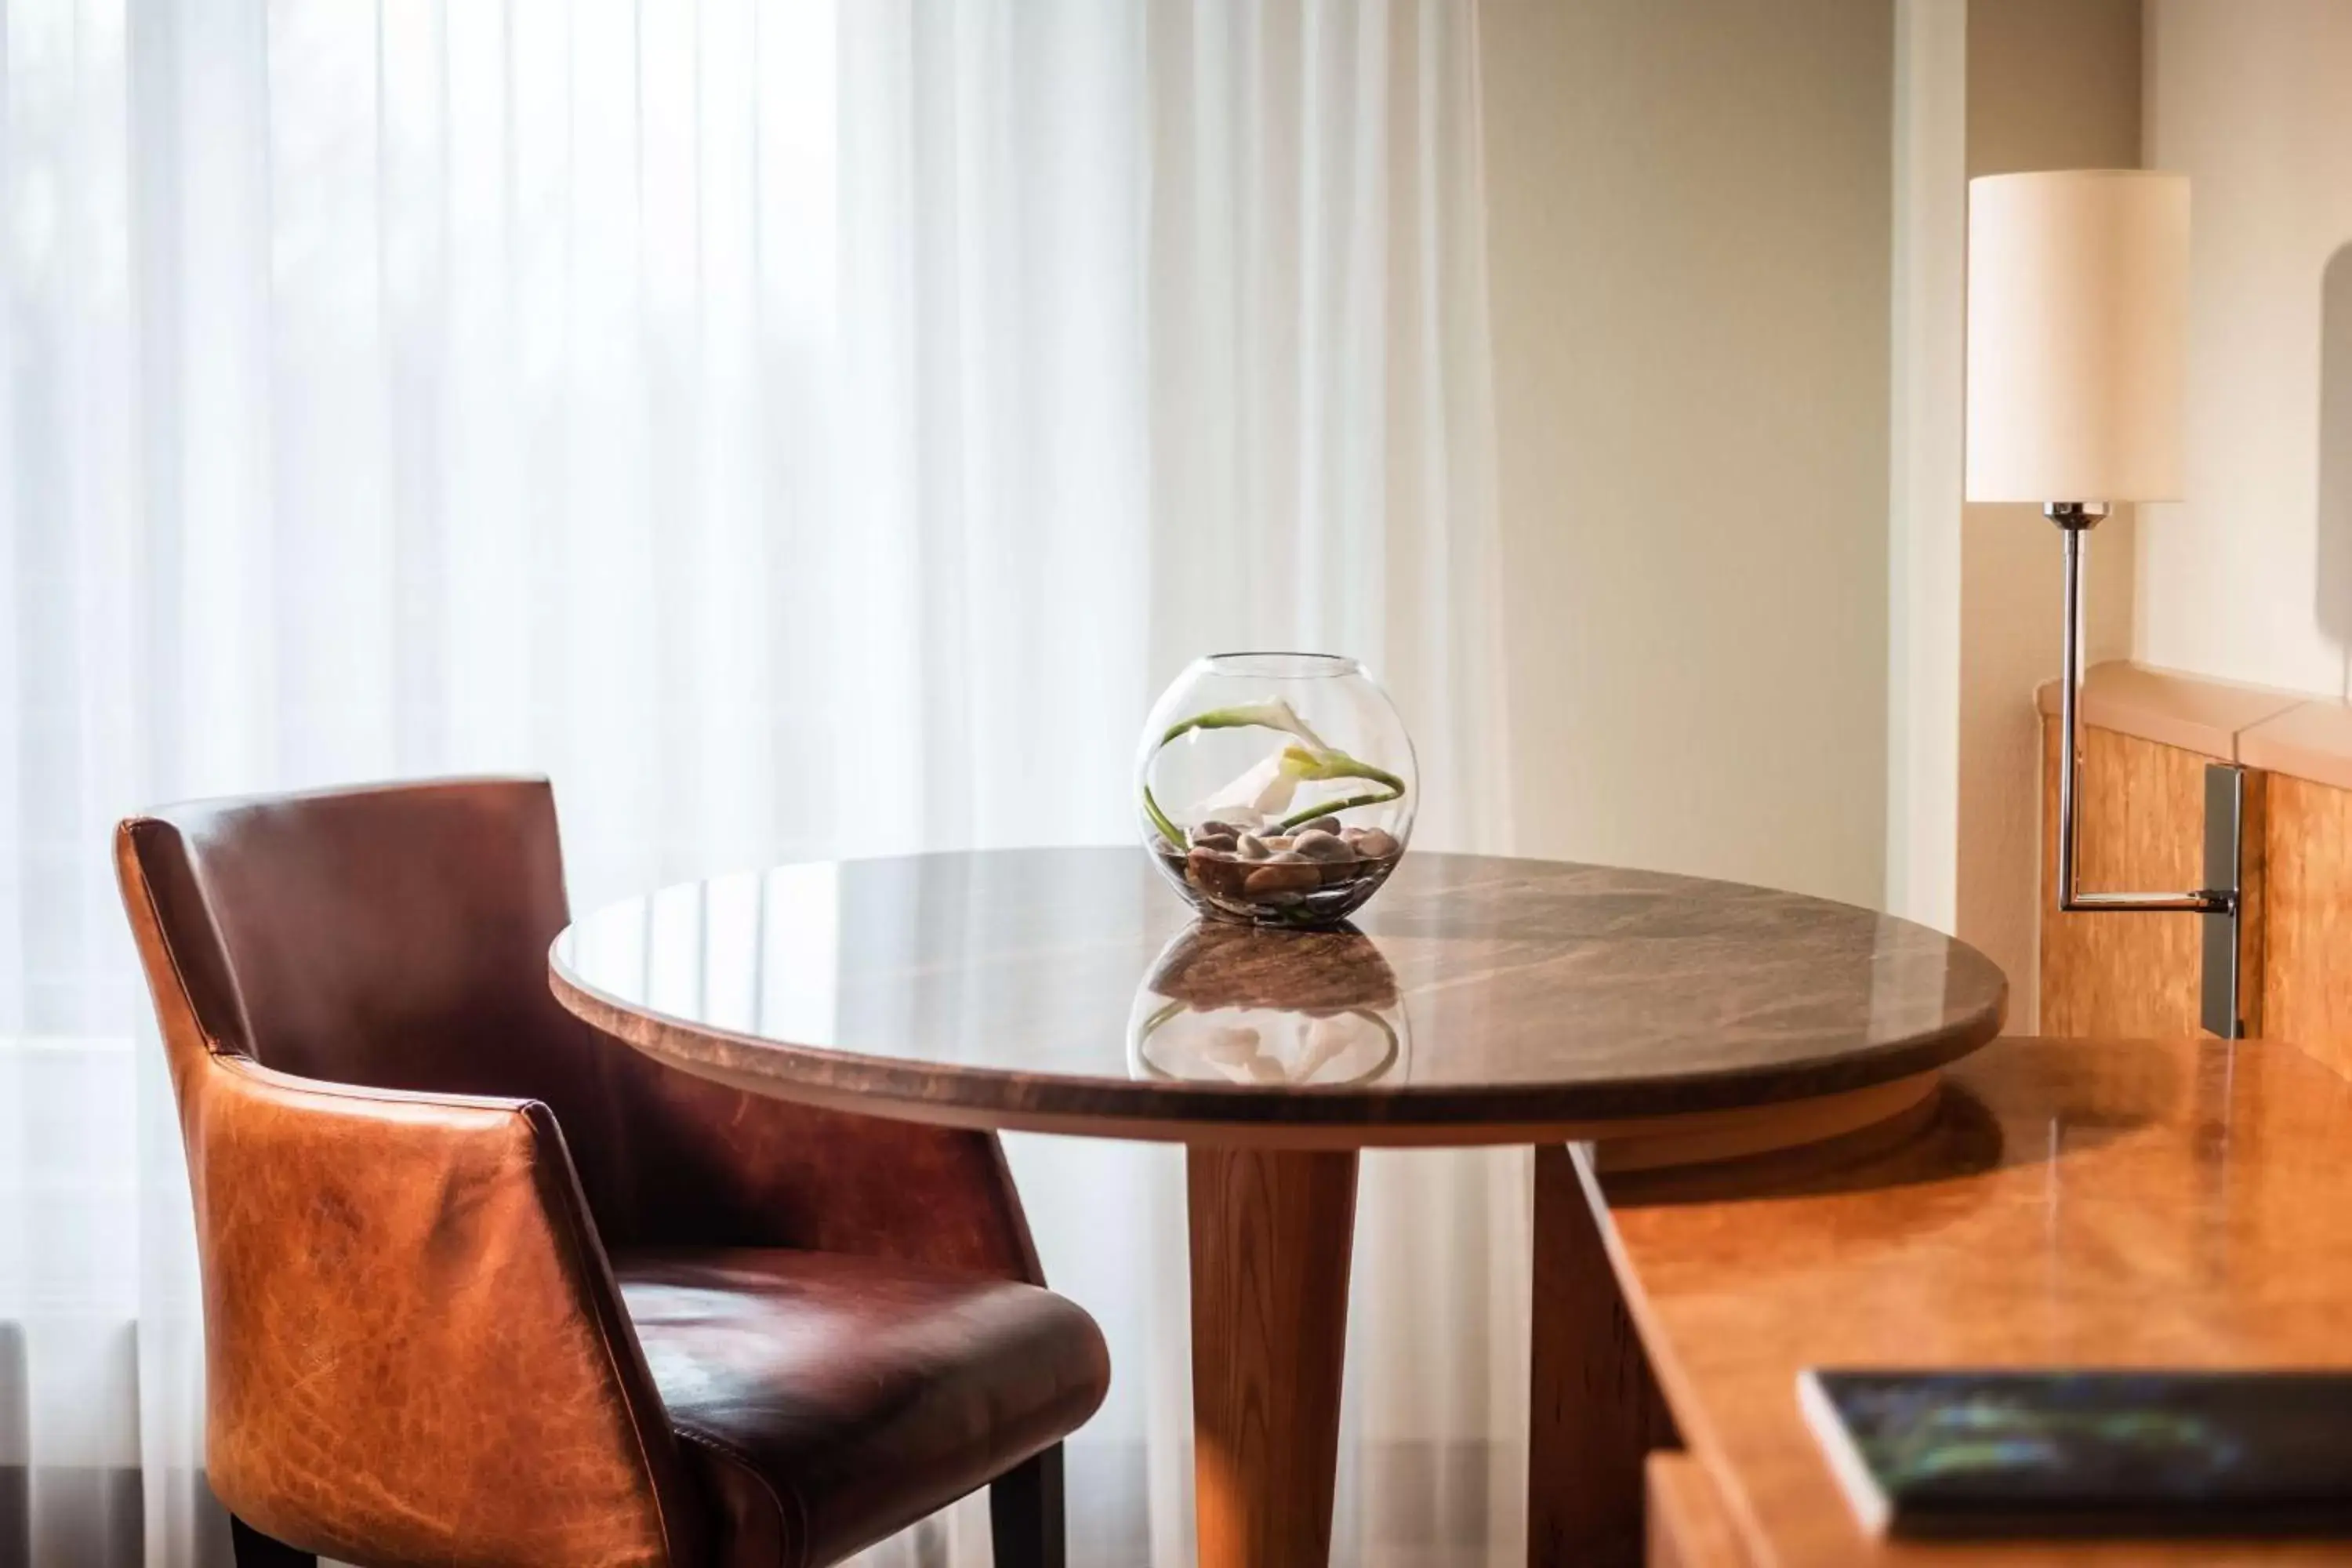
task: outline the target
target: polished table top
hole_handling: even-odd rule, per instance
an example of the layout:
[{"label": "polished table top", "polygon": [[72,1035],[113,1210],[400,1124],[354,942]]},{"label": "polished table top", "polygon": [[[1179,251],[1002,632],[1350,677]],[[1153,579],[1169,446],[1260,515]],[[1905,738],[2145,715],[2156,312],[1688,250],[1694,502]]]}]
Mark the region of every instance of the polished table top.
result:
[{"label": "polished table top", "polygon": [[1469,1129],[1676,1114],[1836,1093],[1915,1075],[1967,1053],[1997,1034],[2006,999],[2002,975],[1974,949],[1910,922],[1801,895],[1654,873],[1526,860],[1412,853],[1350,931],[1299,933],[1195,923],[1133,847],[963,853],[791,866],[678,886],[593,910],[559,938],[550,958],[556,994],[580,1015],[685,1069],[780,1096],[966,1124],[1165,1138],[1185,1124],[1268,1123]]},{"label": "polished table top", "polygon": [[[1805,1366],[2352,1367],[2352,1085],[2287,1043],[2003,1039],[1953,1068],[1917,1126],[1873,1129],[1843,1142],[1722,1167],[1602,1178],[1621,1283],[1685,1440],[1715,1485],[1748,1559],[1788,1565],[1860,1563],[2238,1561],[2255,1552],[2236,1543],[1938,1546],[1876,1541],[1857,1527],[1797,1405],[1796,1377]],[[2352,1560],[2352,1542],[2272,1544],[2262,1560]]]}]

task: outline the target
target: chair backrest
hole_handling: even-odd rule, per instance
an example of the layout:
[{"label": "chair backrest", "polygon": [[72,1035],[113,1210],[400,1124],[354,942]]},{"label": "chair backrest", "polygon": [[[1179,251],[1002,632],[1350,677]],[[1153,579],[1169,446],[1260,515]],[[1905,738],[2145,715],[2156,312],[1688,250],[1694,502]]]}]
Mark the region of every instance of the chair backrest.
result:
[{"label": "chair backrest", "polygon": [[[696,1507],[590,1215],[622,1178],[596,1157],[614,1111],[616,1049],[556,1006],[543,984],[545,948],[567,919],[551,795],[544,781],[479,779],[180,806],[122,825],[117,863],[171,1063],[194,1191],[206,1303],[209,1470],[230,1509],[282,1540],[360,1560],[499,1561],[509,1545],[530,1560],[648,1564],[688,1556]],[[591,1156],[576,1177],[559,1121]]]},{"label": "chair backrest", "polygon": [[552,793],[544,779],[478,779],[355,788],[168,807],[155,816],[176,831],[196,895],[176,934],[196,939],[199,923],[218,948],[227,983],[216,1043],[277,1070],[326,1082],[423,1092],[533,1098],[549,1105],[572,1142],[592,1194],[601,1188],[594,1157],[611,1100],[605,1043],[555,1004],[545,983],[546,949],[569,920]]}]

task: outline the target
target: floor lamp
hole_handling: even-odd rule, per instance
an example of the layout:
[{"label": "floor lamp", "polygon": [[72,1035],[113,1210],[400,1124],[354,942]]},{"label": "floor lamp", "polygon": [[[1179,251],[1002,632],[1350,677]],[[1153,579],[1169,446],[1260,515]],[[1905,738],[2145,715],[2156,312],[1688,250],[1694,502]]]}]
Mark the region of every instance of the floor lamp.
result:
[{"label": "floor lamp", "polygon": [[2203,888],[2158,893],[2083,891],[2077,871],[2084,629],[2084,563],[2090,531],[2116,502],[2180,500],[2189,219],[2188,178],[2143,171],[2065,171],[1985,176],[1969,182],[1966,493],[1970,501],[2035,501],[2062,532],[2064,603],[2057,859],[2058,909],[2071,912],[2196,912],[2203,918],[2200,1020],[2207,1031],[2233,1039],[2242,1035],[2239,994],[2243,772],[2225,763],[2207,768]]}]

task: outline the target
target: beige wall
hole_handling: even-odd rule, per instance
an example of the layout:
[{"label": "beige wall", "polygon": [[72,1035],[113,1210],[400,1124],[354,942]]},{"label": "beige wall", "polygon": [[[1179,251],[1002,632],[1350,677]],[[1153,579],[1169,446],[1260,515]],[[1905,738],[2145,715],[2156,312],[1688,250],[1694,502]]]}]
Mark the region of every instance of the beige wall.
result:
[{"label": "beige wall", "polygon": [[[2036,507],[1969,504],[1961,524],[1959,729],[1955,932],[1991,955],[2012,982],[2011,1026],[2031,1028],[2037,986],[2040,735],[2032,691],[2059,671],[2062,601],[2059,537]],[[2140,0],[1967,0],[1967,173],[1969,176],[2038,169],[2139,165],[2142,78]],[[2091,536],[2087,637],[2093,659],[2125,656],[2133,647],[2133,518],[2123,508]]]},{"label": "beige wall", "polygon": [[1756,880],[1875,904],[1884,893],[1886,703],[1891,6],[1844,0],[1490,0],[1482,11],[1491,273],[1518,837],[1522,850]]},{"label": "beige wall", "polygon": [[2352,4],[2333,0],[2154,0],[2147,5],[2147,136],[2152,163],[2191,176],[2193,227],[2186,501],[2146,508],[2140,531],[2140,657],[2168,668],[2352,698]]}]

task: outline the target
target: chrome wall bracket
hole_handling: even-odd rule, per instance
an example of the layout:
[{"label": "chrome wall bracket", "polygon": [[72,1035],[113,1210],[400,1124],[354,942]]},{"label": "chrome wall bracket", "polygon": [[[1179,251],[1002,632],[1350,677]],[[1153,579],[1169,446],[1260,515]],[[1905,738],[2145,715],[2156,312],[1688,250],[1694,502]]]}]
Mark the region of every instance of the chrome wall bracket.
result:
[{"label": "chrome wall bracket", "polygon": [[2208,1032],[2227,1039],[2242,1038],[2244,1031],[2240,989],[2243,896],[2242,847],[2244,842],[2245,780],[2243,768],[2225,763],[2208,763],[2205,773],[2203,877],[2208,888],[2227,894],[2227,909],[2209,910],[2201,914],[2200,1026]]},{"label": "chrome wall bracket", "polygon": [[2224,1039],[2243,1037],[2239,981],[2243,869],[2244,781],[2242,770],[2228,763],[2209,764],[2206,775],[2202,888],[2180,892],[2084,892],[2077,877],[2079,780],[2081,765],[2080,700],[2084,674],[2084,566],[2088,533],[2109,511],[2105,503],[2049,503],[2043,512],[2062,531],[2064,551],[2064,673],[2061,692],[2062,755],[2059,783],[2058,908],[2065,912],[2193,912],[2201,915],[2200,1025]]}]

